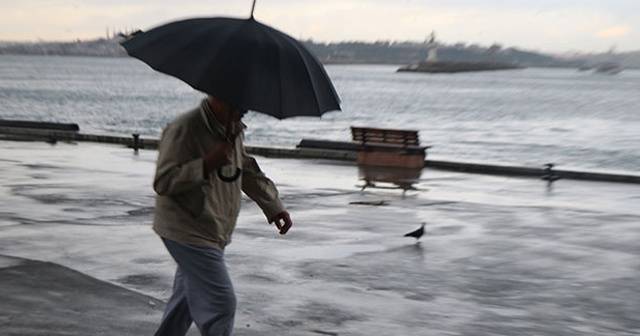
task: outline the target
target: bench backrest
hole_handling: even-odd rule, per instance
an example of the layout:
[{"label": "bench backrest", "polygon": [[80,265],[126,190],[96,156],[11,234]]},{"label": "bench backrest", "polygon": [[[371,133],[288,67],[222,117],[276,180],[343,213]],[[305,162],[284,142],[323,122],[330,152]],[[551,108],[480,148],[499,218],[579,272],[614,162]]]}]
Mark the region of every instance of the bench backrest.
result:
[{"label": "bench backrest", "polygon": [[411,130],[386,129],[355,127],[351,127],[352,135],[352,140],[364,143],[378,143],[391,144],[419,146],[419,142],[418,131]]}]

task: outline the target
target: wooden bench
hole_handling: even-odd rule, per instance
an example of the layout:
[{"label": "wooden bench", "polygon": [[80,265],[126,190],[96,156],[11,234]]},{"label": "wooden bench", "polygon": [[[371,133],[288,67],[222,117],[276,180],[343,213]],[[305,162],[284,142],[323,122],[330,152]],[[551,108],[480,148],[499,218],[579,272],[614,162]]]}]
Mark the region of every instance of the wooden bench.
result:
[{"label": "wooden bench", "polygon": [[418,132],[414,130],[383,129],[377,128],[351,127],[352,135],[353,140],[364,143],[393,144],[405,146],[412,145],[419,146]]},{"label": "wooden bench", "polygon": [[432,146],[421,146],[419,140],[418,131],[412,130],[385,129],[375,128],[351,127],[353,141],[358,142],[358,165],[364,165],[405,168],[423,168],[426,155],[426,150]]},{"label": "wooden bench", "polygon": [[411,188],[420,178],[426,156],[426,150],[432,146],[420,146],[418,131],[412,130],[389,129],[356,127],[351,127],[352,135],[352,140],[358,144],[358,152],[357,161],[361,177],[365,182],[363,189],[369,186],[374,186],[373,182],[386,182],[394,184],[406,190]]}]

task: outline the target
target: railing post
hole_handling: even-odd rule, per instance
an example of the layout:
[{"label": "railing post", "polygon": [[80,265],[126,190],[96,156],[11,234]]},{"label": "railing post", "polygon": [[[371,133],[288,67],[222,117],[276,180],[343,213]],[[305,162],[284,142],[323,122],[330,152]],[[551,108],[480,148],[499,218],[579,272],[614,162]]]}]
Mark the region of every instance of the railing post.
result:
[{"label": "railing post", "polygon": [[139,134],[135,133],[132,134],[133,138],[133,148],[136,153],[137,153],[139,148],[140,148],[140,143]]}]

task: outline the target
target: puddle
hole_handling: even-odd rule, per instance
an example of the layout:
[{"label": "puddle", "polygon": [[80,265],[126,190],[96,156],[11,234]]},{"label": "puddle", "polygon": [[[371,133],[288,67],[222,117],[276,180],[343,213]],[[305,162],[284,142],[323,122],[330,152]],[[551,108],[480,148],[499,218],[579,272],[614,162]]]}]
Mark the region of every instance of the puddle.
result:
[{"label": "puddle", "polygon": [[344,258],[359,253],[376,252],[384,250],[383,246],[375,245],[369,245],[356,244],[352,245],[338,245],[316,246],[312,246],[301,248],[296,248],[284,250],[279,250],[274,254],[291,259],[296,259],[300,260],[307,259],[319,259],[323,260],[332,259],[337,259]]}]

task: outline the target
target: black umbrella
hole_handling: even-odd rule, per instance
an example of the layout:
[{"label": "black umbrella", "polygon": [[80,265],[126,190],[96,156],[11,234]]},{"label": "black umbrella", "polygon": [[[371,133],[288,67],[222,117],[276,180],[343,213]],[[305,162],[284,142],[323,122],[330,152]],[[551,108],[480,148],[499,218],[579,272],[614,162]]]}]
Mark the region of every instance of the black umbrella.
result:
[{"label": "black umbrella", "polygon": [[[177,77],[198,90],[224,100],[238,110],[251,110],[265,113],[280,119],[295,116],[321,116],[325,111],[340,110],[339,98],[323,66],[303,44],[284,33],[256,21],[253,16],[254,1],[249,19],[223,18],[196,18],[172,22],[152,29],[147,32],[139,32],[126,39],[122,44],[128,54],[145,62],[157,71]],[[241,175],[241,170],[237,168],[234,177],[225,177],[218,171],[219,178],[230,183]]]},{"label": "black umbrella", "polygon": [[328,111],[340,110],[339,98],[322,64],[302,43],[282,32],[256,21],[252,13],[249,19],[225,18],[196,18],[172,22],[147,31],[135,34],[122,43],[128,54],[143,61],[158,71],[179,78],[197,90],[223,99],[238,109],[251,110],[265,113],[280,119],[295,116],[319,116]]}]

